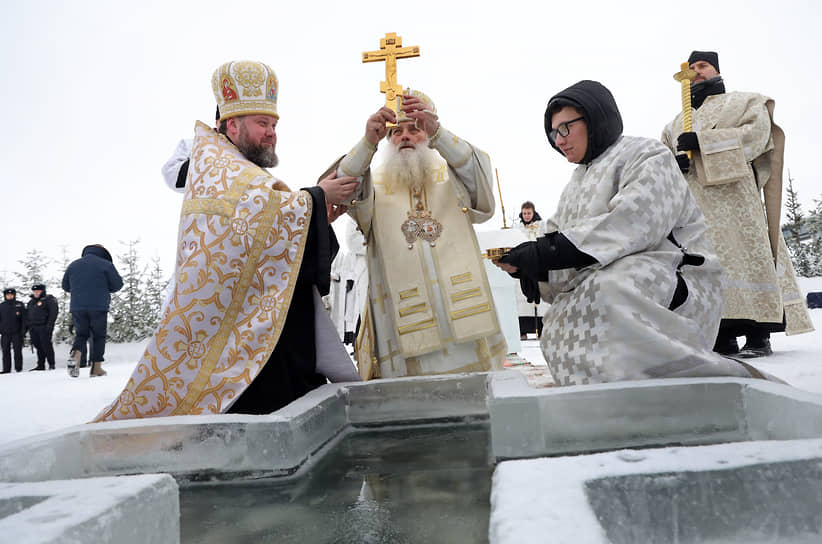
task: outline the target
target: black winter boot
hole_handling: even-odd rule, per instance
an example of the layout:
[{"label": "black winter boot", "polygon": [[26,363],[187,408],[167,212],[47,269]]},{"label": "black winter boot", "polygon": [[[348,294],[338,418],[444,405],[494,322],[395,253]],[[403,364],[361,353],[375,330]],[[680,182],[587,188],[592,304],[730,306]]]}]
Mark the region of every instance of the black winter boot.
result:
[{"label": "black winter boot", "polygon": [[769,339],[769,335],[765,336],[747,336],[745,345],[743,347],[736,356],[742,358],[754,358],[773,355],[773,353]]},{"label": "black winter boot", "polygon": [[721,335],[717,337],[713,350],[721,355],[733,355],[740,352],[736,336],[723,336]]}]

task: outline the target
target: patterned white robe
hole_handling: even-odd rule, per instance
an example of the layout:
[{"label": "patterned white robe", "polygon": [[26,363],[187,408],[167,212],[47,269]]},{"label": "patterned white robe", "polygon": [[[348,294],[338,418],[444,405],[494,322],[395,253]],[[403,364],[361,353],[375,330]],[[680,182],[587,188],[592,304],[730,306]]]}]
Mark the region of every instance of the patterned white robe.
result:
[{"label": "patterned white robe", "polygon": [[[745,319],[763,323],[781,323],[785,313],[787,335],[813,331],[813,326],[804,303],[782,235],[778,233],[776,267],[768,234],[768,226],[763,208],[762,191],[775,187],[779,196],[781,189],[782,147],[775,144],[774,133],[781,130],[772,122],[773,101],[761,95],[753,93],[734,92],[707,97],[701,107],[693,111],[693,128],[699,140],[700,150],[693,152],[693,163],[686,177],[691,190],[707,221],[709,238],[717,253],[726,275],[724,291],[725,309],[722,317],[726,319]],[[662,142],[675,152],[677,139],[683,131],[681,112],[663,131]],[[778,204],[772,213],[780,213]]]},{"label": "patterned white robe", "polygon": [[[555,380],[561,385],[584,384],[634,379],[694,376],[751,376],[744,367],[711,351],[722,311],[721,268],[705,237],[706,224],[669,150],[656,140],[623,136],[587,166],[580,165],[563,191],[557,211],[546,223],[546,232],[560,231],[579,249],[595,258],[598,263],[584,268],[549,271],[549,282],[540,284],[541,293],[551,305],[544,319],[541,348]],[[669,310],[677,283],[677,268],[683,260],[683,251],[668,239],[669,233],[688,253],[706,258],[702,266],[682,265],[680,271],[689,291],[686,301],[674,310]]]}]

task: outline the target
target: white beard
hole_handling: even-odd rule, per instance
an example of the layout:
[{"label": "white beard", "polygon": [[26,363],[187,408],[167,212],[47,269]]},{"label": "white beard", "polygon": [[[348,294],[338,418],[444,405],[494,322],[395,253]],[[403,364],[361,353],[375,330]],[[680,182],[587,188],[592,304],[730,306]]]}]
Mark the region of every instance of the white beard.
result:
[{"label": "white beard", "polygon": [[404,186],[413,191],[423,189],[432,182],[434,172],[439,168],[437,152],[429,148],[425,144],[421,144],[412,150],[407,149],[400,152],[397,146],[392,144],[388,150],[387,155],[382,168],[387,190],[390,194]]}]

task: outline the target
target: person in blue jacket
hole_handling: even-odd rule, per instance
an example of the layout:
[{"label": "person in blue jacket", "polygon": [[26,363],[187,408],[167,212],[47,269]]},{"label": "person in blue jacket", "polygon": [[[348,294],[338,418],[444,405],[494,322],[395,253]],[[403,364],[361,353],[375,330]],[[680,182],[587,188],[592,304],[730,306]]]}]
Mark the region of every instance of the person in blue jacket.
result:
[{"label": "person in blue jacket", "polygon": [[107,314],[110,306],[111,294],[122,289],[123,280],[113,264],[111,255],[101,244],[88,245],[83,249],[81,258],[74,261],[67,267],[62,280],[62,288],[71,294],[70,309],[75,331],[75,336],[68,365],[70,375],[76,378],[79,374],[79,365],[85,354],[87,341],[91,338],[91,352],[89,358],[91,364],[90,377],[107,375],[102,366],[107,328]]}]

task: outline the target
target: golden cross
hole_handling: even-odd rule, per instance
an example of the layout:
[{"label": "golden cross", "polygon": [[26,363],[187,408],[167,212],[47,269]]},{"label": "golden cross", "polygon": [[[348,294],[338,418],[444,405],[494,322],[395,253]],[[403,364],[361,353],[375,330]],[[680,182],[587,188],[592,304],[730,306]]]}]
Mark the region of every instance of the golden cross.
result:
[{"label": "golden cross", "polygon": [[[683,120],[683,132],[691,132],[692,128],[691,93],[690,89],[691,83],[697,75],[696,71],[689,69],[689,63],[681,63],[681,71],[673,75],[675,80],[679,81],[681,85]],[[691,159],[692,155],[691,151],[686,151],[687,158]]]},{"label": "golden cross", "polygon": [[[408,58],[420,56],[419,46],[402,47],[402,38],[394,33],[386,33],[385,37],[380,39],[380,50],[362,53],[362,63],[385,61],[386,79],[380,83],[380,91],[386,95],[386,106],[396,113],[398,112],[397,97],[402,96],[403,88],[397,81],[397,66],[396,62],[398,58]],[[395,126],[391,122],[386,126]]]}]

